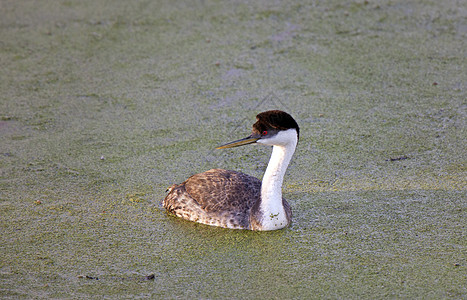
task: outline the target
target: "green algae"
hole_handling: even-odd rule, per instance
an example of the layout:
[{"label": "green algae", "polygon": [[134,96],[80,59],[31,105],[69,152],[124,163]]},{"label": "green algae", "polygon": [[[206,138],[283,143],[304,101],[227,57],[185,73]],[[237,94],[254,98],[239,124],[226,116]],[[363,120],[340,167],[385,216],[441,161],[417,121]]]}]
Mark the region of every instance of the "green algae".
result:
[{"label": "green algae", "polygon": [[[466,38],[465,9],[454,2],[381,1],[263,2],[246,3],[145,1],[122,2],[80,1],[6,1],[0,6],[0,138],[0,229],[0,296],[7,298],[86,298],[99,296],[171,298],[407,298],[466,298],[466,144]],[[211,150],[216,146],[247,134],[257,112],[274,108],[289,111],[301,125],[301,139],[284,183],[284,194],[293,208],[293,226],[280,231],[263,233],[222,229],[186,222],[166,214],[159,204],[167,187],[195,173],[216,167],[236,169],[261,178],[270,150],[254,146],[220,152]],[[140,280],[154,273],[154,281]]]}]

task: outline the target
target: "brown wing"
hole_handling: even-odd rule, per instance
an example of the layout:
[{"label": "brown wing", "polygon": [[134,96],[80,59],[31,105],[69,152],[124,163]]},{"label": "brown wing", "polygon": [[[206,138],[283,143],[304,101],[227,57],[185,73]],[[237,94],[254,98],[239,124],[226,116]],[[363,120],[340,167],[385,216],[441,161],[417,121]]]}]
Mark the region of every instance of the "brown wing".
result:
[{"label": "brown wing", "polygon": [[186,190],[195,201],[207,212],[234,211],[245,212],[250,209],[253,205],[260,197],[261,181],[256,178],[239,172],[220,169],[213,169],[202,173],[193,175],[184,182]]}]

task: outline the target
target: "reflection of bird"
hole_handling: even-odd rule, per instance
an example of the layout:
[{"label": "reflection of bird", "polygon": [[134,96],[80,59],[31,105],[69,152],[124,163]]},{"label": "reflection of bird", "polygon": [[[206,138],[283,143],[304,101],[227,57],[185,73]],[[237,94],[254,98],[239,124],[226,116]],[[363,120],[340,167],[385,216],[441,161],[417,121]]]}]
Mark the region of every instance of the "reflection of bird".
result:
[{"label": "reflection of bird", "polygon": [[213,169],[190,177],[182,184],[170,186],[168,194],[163,201],[163,206],[170,212],[177,216],[188,220],[210,225],[238,229],[263,230],[273,230],[283,228],[290,224],[292,215],[290,207],[286,200],[282,198],[282,184],[285,173],[296,147],[299,137],[299,127],[295,120],[287,113],[277,110],[261,112],[257,117],[257,121],[253,126],[252,134],[245,138],[221,146],[216,149],[230,148],[253,143],[273,146],[273,151],[262,181],[254,177],[239,172],[220,169]]}]

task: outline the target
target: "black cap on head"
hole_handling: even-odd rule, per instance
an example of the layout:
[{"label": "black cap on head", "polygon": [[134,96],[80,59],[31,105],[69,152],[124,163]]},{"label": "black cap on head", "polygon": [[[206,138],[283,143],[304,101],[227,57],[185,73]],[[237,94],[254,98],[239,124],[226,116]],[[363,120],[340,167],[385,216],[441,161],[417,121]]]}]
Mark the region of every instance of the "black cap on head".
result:
[{"label": "black cap on head", "polygon": [[272,129],[277,130],[286,130],[294,128],[297,132],[297,137],[299,137],[299,127],[296,121],[287,113],[283,111],[277,110],[271,110],[269,111],[263,112],[257,115],[257,122],[253,126],[253,130],[259,133]]}]

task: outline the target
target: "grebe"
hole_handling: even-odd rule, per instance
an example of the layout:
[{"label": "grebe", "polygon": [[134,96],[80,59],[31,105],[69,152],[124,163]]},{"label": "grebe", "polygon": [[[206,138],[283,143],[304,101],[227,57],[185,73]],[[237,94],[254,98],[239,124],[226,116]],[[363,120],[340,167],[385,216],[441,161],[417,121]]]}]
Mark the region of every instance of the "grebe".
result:
[{"label": "grebe", "polygon": [[299,127],[295,120],[287,113],[279,110],[272,110],[258,114],[250,136],[218,147],[216,149],[230,148],[255,143],[273,146],[271,157],[262,181],[256,178],[240,172],[221,169],[214,169],[191,176],[184,182],[178,185],[174,184],[168,189],[169,193],[163,201],[163,206],[170,212],[181,218],[209,225],[235,229],[264,230],[274,230],[284,228],[291,223],[292,214],[291,209],[286,200],[282,198],[282,185],[284,176],[299,139]]}]

